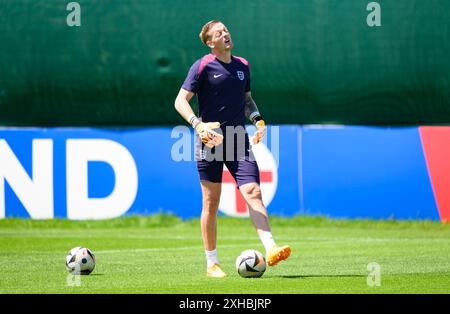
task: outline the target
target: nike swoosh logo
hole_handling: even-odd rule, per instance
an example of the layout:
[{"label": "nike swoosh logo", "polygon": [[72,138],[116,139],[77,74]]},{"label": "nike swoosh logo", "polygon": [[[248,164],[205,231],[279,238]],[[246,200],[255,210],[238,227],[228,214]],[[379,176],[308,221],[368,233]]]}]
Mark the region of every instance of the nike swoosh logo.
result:
[{"label": "nike swoosh logo", "polygon": [[224,74],[220,74],[218,75],[214,75],[214,78],[217,78],[223,75]]}]

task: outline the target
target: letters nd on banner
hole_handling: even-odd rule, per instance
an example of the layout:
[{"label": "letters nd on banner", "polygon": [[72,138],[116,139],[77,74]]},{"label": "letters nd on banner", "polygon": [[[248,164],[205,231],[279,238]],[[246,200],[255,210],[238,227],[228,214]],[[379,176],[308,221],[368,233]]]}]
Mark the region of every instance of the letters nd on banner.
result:
[{"label": "letters nd on banner", "polygon": [[[187,127],[171,128],[117,129],[67,128],[0,129],[0,217],[29,217],[35,219],[59,217],[73,219],[103,219],[127,215],[143,215],[161,212],[175,214],[183,218],[199,217],[201,210],[201,193],[193,150],[193,132]],[[387,218],[448,220],[450,205],[443,192],[450,186],[444,162],[450,153],[434,149],[450,139],[449,128],[400,128],[396,129],[359,127],[276,126],[268,128],[268,136],[263,143],[252,147],[259,165],[263,198],[271,215],[292,216],[298,214],[325,215],[335,217]],[[248,210],[229,172],[224,167],[222,192],[219,209],[222,214],[238,217],[248,217]],[[249,134],[255,131],[249,126]]]}]

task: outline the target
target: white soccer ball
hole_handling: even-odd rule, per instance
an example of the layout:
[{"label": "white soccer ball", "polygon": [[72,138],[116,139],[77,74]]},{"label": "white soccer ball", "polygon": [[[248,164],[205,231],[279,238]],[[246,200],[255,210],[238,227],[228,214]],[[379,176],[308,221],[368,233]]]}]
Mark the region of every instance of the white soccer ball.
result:
[{"label": "white soccer ball", "polygon": [[241,277],[248,278],[252,278],[261,277],[264,273],[266,269],[266,262],[265,258],[261,252],[251,249],[243,251],[237,258],[236,261],[236,268],[238,273]]},{"label": "white soccer ball", "polygon": [[70,273],[78,275],[88,275],[94,270],[96,261],[95,256],[88,248],[82,247],[76,247],[71,249],[69,253],[67,254],[66,259],[66,265]]}]

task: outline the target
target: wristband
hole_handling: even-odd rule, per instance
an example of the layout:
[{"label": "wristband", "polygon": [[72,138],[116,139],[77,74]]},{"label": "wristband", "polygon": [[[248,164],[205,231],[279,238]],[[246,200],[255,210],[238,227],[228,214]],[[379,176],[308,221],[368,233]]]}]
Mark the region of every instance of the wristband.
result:
[{"label": "wristband", "polygon": [[188,120],[192,127],[195,129],[196,127],[200,122],[200,120],[193,114],[189,116]]},{"label": "wristband", "polygon": [[254,115],[251,119],[252,123],[255,125],[258,121],[263,120],[262,116],[258,113],[260,112],[257,112],[256,115]]},{"label": "wristband", "polygon": [[257,111],[253,112],[249,115],[249,120],[253,122],[256,117],[260,116],[260,113]]}]

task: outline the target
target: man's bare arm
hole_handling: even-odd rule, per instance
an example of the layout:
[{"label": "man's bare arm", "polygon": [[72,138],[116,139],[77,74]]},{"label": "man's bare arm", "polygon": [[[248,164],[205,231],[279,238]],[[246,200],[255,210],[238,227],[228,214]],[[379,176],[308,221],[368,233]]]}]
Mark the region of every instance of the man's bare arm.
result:
[{"label": "man's bare arm", "polygon": [[251,95],[251,92],[246,92],[245,97],[245,116],[254,124],[257,122],[258,118],[261,119],[261,115],[256,104]]},{"label": "man's bare arm", "polygon": [[260,113],[256,104],[251,96],[251,92],[247,92],[245,95],[245,115],[257,128],[257,130],[255,134],[252,139],[253,144],[258,144],[262,139],[265,135],[266,131],[265,123]]},{"label": "man's bare arm", "polygon": [[178,112],[186,121],[192,125],[192,121],[194,117],[196,117],[189,103],[194,94],[194,93],[191,92],[182,88],[181,88],[176,98],[175,103],[175,108]]},{"label": "man's bare arm", "polygon": [[212,129],[220,128],[220,122],[215,122],[203,123],[194,113],[189,103],[190,99],[193,97],[194,93],[191,92],[182,88],[181,88],[176,98],[175,103],[175,108],[178,112],[195,130],[199,135],[203,143],[205,143],[208,147],[212,147],[218,145],[222,143],[223,136]]}]

